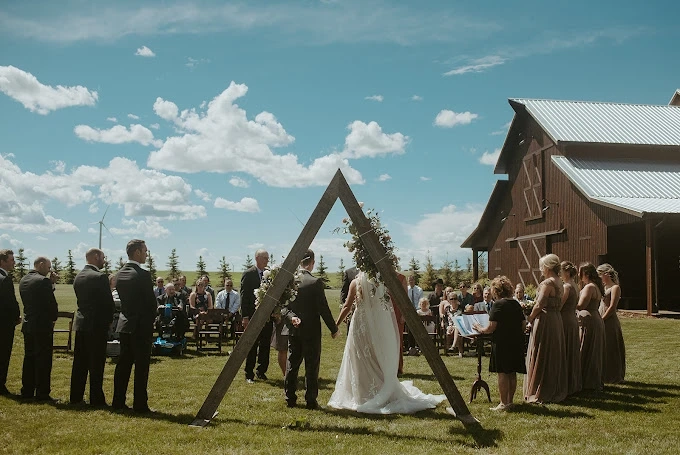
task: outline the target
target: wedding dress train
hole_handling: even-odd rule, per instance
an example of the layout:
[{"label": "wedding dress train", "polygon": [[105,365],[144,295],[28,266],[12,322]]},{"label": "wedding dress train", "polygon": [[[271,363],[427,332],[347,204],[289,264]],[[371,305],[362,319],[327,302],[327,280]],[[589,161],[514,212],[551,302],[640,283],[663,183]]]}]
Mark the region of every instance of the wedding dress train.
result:
[{"label": "wedding dress train", "polygon": [[399,333],[392,303],[383,299],[384,285],[376,286],[373,281],[369,281],[364,273],[360,272],[358,278],[356,308],[353,314],[344,353],[335,388],[328,405],[338,409],[348,409],[363,413],[377,414],[410,413],[433,408],[445,399],[445,395],[424,394],[409,381],[399,382],[397,375],[399,356]]}]

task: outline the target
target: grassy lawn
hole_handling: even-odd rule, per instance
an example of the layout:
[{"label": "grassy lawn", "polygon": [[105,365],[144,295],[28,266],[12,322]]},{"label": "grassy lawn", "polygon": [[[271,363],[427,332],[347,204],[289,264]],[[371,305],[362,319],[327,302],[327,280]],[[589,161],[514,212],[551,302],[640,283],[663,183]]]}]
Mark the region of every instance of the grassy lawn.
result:
[{"label": "grassy lawn", "polygon": [[[489,403],[478,396],[470,406],[471,411],[481,422],[481,428],[469,433],[460,423],[445,412],[445,405],[410,416],[368,416],[330,410],[308,411],[303,408],[287,409],[283,397],[281,372],[272,353],[268,382],[247,385],[242,374],[237,376],[220,407],[218,417],[205,430],[188,427],[227,359],[226,354],[198,355],[193,346],[183,358],[155,357],[151,364],[149,405],[158,412],[147,417],[114,413],[104,410],[75,409],[63,404],[50,405],[19,402],[15,399],[0,396],[0,453],[139,454],[199,454],[228,453],[315,454],[328,451],[353,454],[504,453],[677,453],[680,442],[680,320],[661,320],[622,318],[628,356],[627,383],[608,387],[603,395],[573,397],[564,403],[544,406],[521,405],[511,412],[498,414],[489,410]],[[344,329],[335,341],[324,331],[319,403],[326,403],[333,389],[345,342]],[[405,357],[405,376],[426,392],[442,393],[423,357]],[[55,352],[52,376],[52,396],[64,400],[68,398],[72,353]],[[445,362],[464,397],[468,396],[475,372],[476,358],[445,357]],[[16,394],[19,390],[23,345],[21,334],[17,331],[7,387]],[[70,286],[58,285],[57,296],[62,311],[76,307]],[[105,392],[110,403],[115,364],[109,360],[106,367]],[[484,372],[495,405],[498,397],[495,375]],[[327,291],[333,310],[338,311],[339,291]]]}]

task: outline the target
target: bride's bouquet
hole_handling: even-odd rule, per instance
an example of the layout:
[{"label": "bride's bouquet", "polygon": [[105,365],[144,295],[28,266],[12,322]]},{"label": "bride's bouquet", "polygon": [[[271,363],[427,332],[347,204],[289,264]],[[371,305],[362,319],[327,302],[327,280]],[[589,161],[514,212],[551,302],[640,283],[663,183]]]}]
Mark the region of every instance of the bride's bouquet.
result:
[{"label": "bride's bouquet", "polygon": [[[280,299],[272,313],[272,316],[279,318],[281,310],[284,306],[288,306],[288,304],[296,299],[298,292],[298,288],[301,281],[301,273],[297,270],[296,270],[283,292]],[[256,300],[255,304],[258,309],[260,305],[264,301],[265,297],[275,278],[281,269],[280,264],[271,268],[265,269],[262,276],[260,287],[254,290]]]}]

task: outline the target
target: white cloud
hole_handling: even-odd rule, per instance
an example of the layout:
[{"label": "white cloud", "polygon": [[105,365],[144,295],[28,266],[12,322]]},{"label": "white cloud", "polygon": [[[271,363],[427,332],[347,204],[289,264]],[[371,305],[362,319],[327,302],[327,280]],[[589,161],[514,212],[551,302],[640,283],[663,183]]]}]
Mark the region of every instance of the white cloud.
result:
[{"label": "white cloud", "polygon": [[392,177],[388,174],[381,174],[378,178],[377,180],[381,182],[383,182],[391,179]]},{"label": "white cloud", "polygon": [[398,155],[405,153],[405,148],[409,141],[409,137],[400,133],[386,134],[377,122],[373,121],[367,124],[361,121],[356,120],[347,127],[350,131],[345,140],[345,146],[341,156],[345,158],[350,158],[375,157],[383,155],[394,154]]},{"label": "white cloud", "polygon": [[14,248],[19,247],[22,243],[22,242],[18,240],[13,238],[8,234],[0,234],[0,247],[5,248]]},{"label": "white cloud", "polygon": [[139,120],[140,118],[140,117],[134,114],[130,113],[126,115],[128,116],[127,117],[134,120]]},{"label": "white cloud", "polygon": [[245,180],[239,177],[232,177],[229,181],[230,184],[235,187],[243,188],[247,188],[249,187],[249,183]]},{"label": "white cloud", "polygon": [[99,211],[99,207],[97,203],[91,203],[88,209],[89,213],[91,213],[93,214],[98,212]]},{"label": "white cloud", "polygon": [[73,86],[69,87],[59,85],[55,87],[42,84],[31,74],[13,66],[0,66],[0,91],[19,102],[30,111],[45,115],[54,110],[74,106],[94,106],[98,99],[98,93],[90,90],[83,86]]},{"label": "white cloud", "polygon": [[117,123],[118,121],[116,117],[107,117],[106,120],[114,123]]},{"label": "white cloud", "polygon": [[65,172],[66,165],[63,161],[59,160],[54,160],[56,161],[50,161],[50,162],[54,167],[54,172],[61,174]]},{"label": "white cloud", "polygon": [[135,53],[136,56],[147,57],[155,57],[156,55],[151,49],[146,46],[141,46],[143,47],[138,48],[136,52]]},{"label": "white cloud", "polygon": [[134,142],[147,146],[152,145],[155,147],[162,147],[163,141],[155,139],[153,133],[147,128],[138,124],[131,124],[129,129],[122,125],[116,125],[108,129],[93,128],[87,125],[77,125],[74,129],[74,133],[81,139],[91,142],[97,142],[113,144],[118,144]]},{"label": "white cloud", "polygon": [[184,65],[193,70],[196,66],[207,63],[210,63],[210,60],[205,58],[195,59],[191,57],[187,57],[187,61]]},{"label": "white cloud", "polygon": [[154,123],[148,126],[151,128],[157,130],[161,127],[160,126],[158,123]]},{"label": "white cloud", "polygon": [[503,135],[507,134],[509,127],[510,129],[511,123],[512,122],[509,122],[504,125],[498,130],[491,133],[491,135]]},{"label": "white cloud", "polygon": [[47,237],[41,236],[35,236],[36,240],[43,241],[48,241],[49,239]]},{"label": "white cloud", "polygon": [[96,229],[92,227],[91,227],[89,228],[88,228],[87,232],[91,234],[96,234],[98,233],[98,229]]},{"label": "white cloud", "polygon": [[212,195],[199,189],[195,189],[194,192],[196,195],[204,201],[206,202],[210,202],[212,199]]},{"label": "white cloud", "polygon": [[288,146],[294,142],[294,137],[288,134],[273,114],[264,111],[249,120],[245,111],[234,102],[247,94],[248,86],[232,82],[227,89],[210,101],[204,111],[193,109],[180,111],[173,102],[158,98],[154,104],[154,110],[158,116],[173,123],[180,135],[168,137],[160,149],[151,153],[148,159],[148,167],[182,172],[240,172],[248,174],[268,185],[278,187],[302,187],[328,184],[338,168],[342,170],[349,183],[364,183],[361,174],[350,166],[346,158],[335,153],[315,159],[309,166],[302,165],[295,154],[277,155],[271,149]]},{"label": "white cloud", "polygon": [[412,101],[422,101],[423,99],[423,97],[418,95],[413,95],[411,98]]},{"label": "white cloud", "polygon": [[492,153],[486,152],[485,151],[479,159],[479,163],[487,165],[495,166],[499,157],[501,150],[500,148],[496,148]]},{"label": "white cloud", "polygon": [[114,235],[121,236],[138,236],[144,238],[165,238],[169,236],[171,232],[166,228],[162,226],[156,220],[145,220],[123,219],[122,222],[123,228],[113,227],[109,229]]},{"label": "white cloud", "polygon": [[467,111],[465,112],[459,113],[449,110],[441,110],[436,116],[434,124],[437,126],[445,128],[449,128],[453,127],[457,125],[466,125],[471,123],[474,119],[478,118],[478,114],[475,114]]},{"label": "white cloud", "polygon": [[384,99],[383,95],[374,95],[370,96],[367,96],[363,99],[371,101],[382,102]]},{"label": "white cloud", "polygon": [[252,213],[260,211],[259,205],[256,199],[251,198],[247,197],[243,197],[239,202],[235,202],[219,197],[215,199],[214,207],[243,212],[248,212]]},{"label": "white cloud", "polygon": [[445,76],[461,75],[468,73],[477,73],[482,72],[490,68],[506,63],[508,59],[506,57],[502,57],[498,55],[491,55],[472,60],[466,65],[461,66],[444,73]]},{"label": "white cloud", "polygon": [[421,181],[430,181],[431,179],[430,177],[422,176],[420,178]]}]

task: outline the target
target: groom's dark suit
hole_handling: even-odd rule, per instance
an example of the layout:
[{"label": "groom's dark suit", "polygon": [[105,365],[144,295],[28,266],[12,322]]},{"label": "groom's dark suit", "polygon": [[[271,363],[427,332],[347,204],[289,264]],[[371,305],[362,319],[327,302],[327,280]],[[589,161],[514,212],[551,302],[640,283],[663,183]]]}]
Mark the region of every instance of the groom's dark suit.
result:
[{"label": "groom's dark suit", "polygon": [[5,385],[14,341],[15,327],[20,322],[20,311],[18,302],[16,296],[12,278],[0,269],[0,393],[6,393]]},{"label": "groom's dark suit", "polygon": [[[323,280],[313,277],[309,271],[303,270],[297,298],[280,311],[289,331],[289,348],[288,359],[284,384],[286,397],[289,406],[294,405],[297,399],[296,394],[298,374],[303,358],[305,362],[306,392],[305,397],[308,407],[317,407],[318,386],[318,378],[321,349],[321,316],[332,335],[339,331],[330,310],[325,296]],[[297,328],[293,326],[292,321],[296,316],[302,321]]]},{"label": "groom's dark suit", "polygon": [[[250,350],[246,360],[245,371],[246,378],[251,380],[255,378],[254,370],[257,359],[257,374],[260,378],[265,377],[268,369],[270,352],[270,347],[273,325],[269,320],[262,329],[258,338]],[[243,317],[251,318],[256,310],[254,291],[260,287],[261,281],[260,271],[254,266],[244,272],[241,279],[241,313]]]}]

